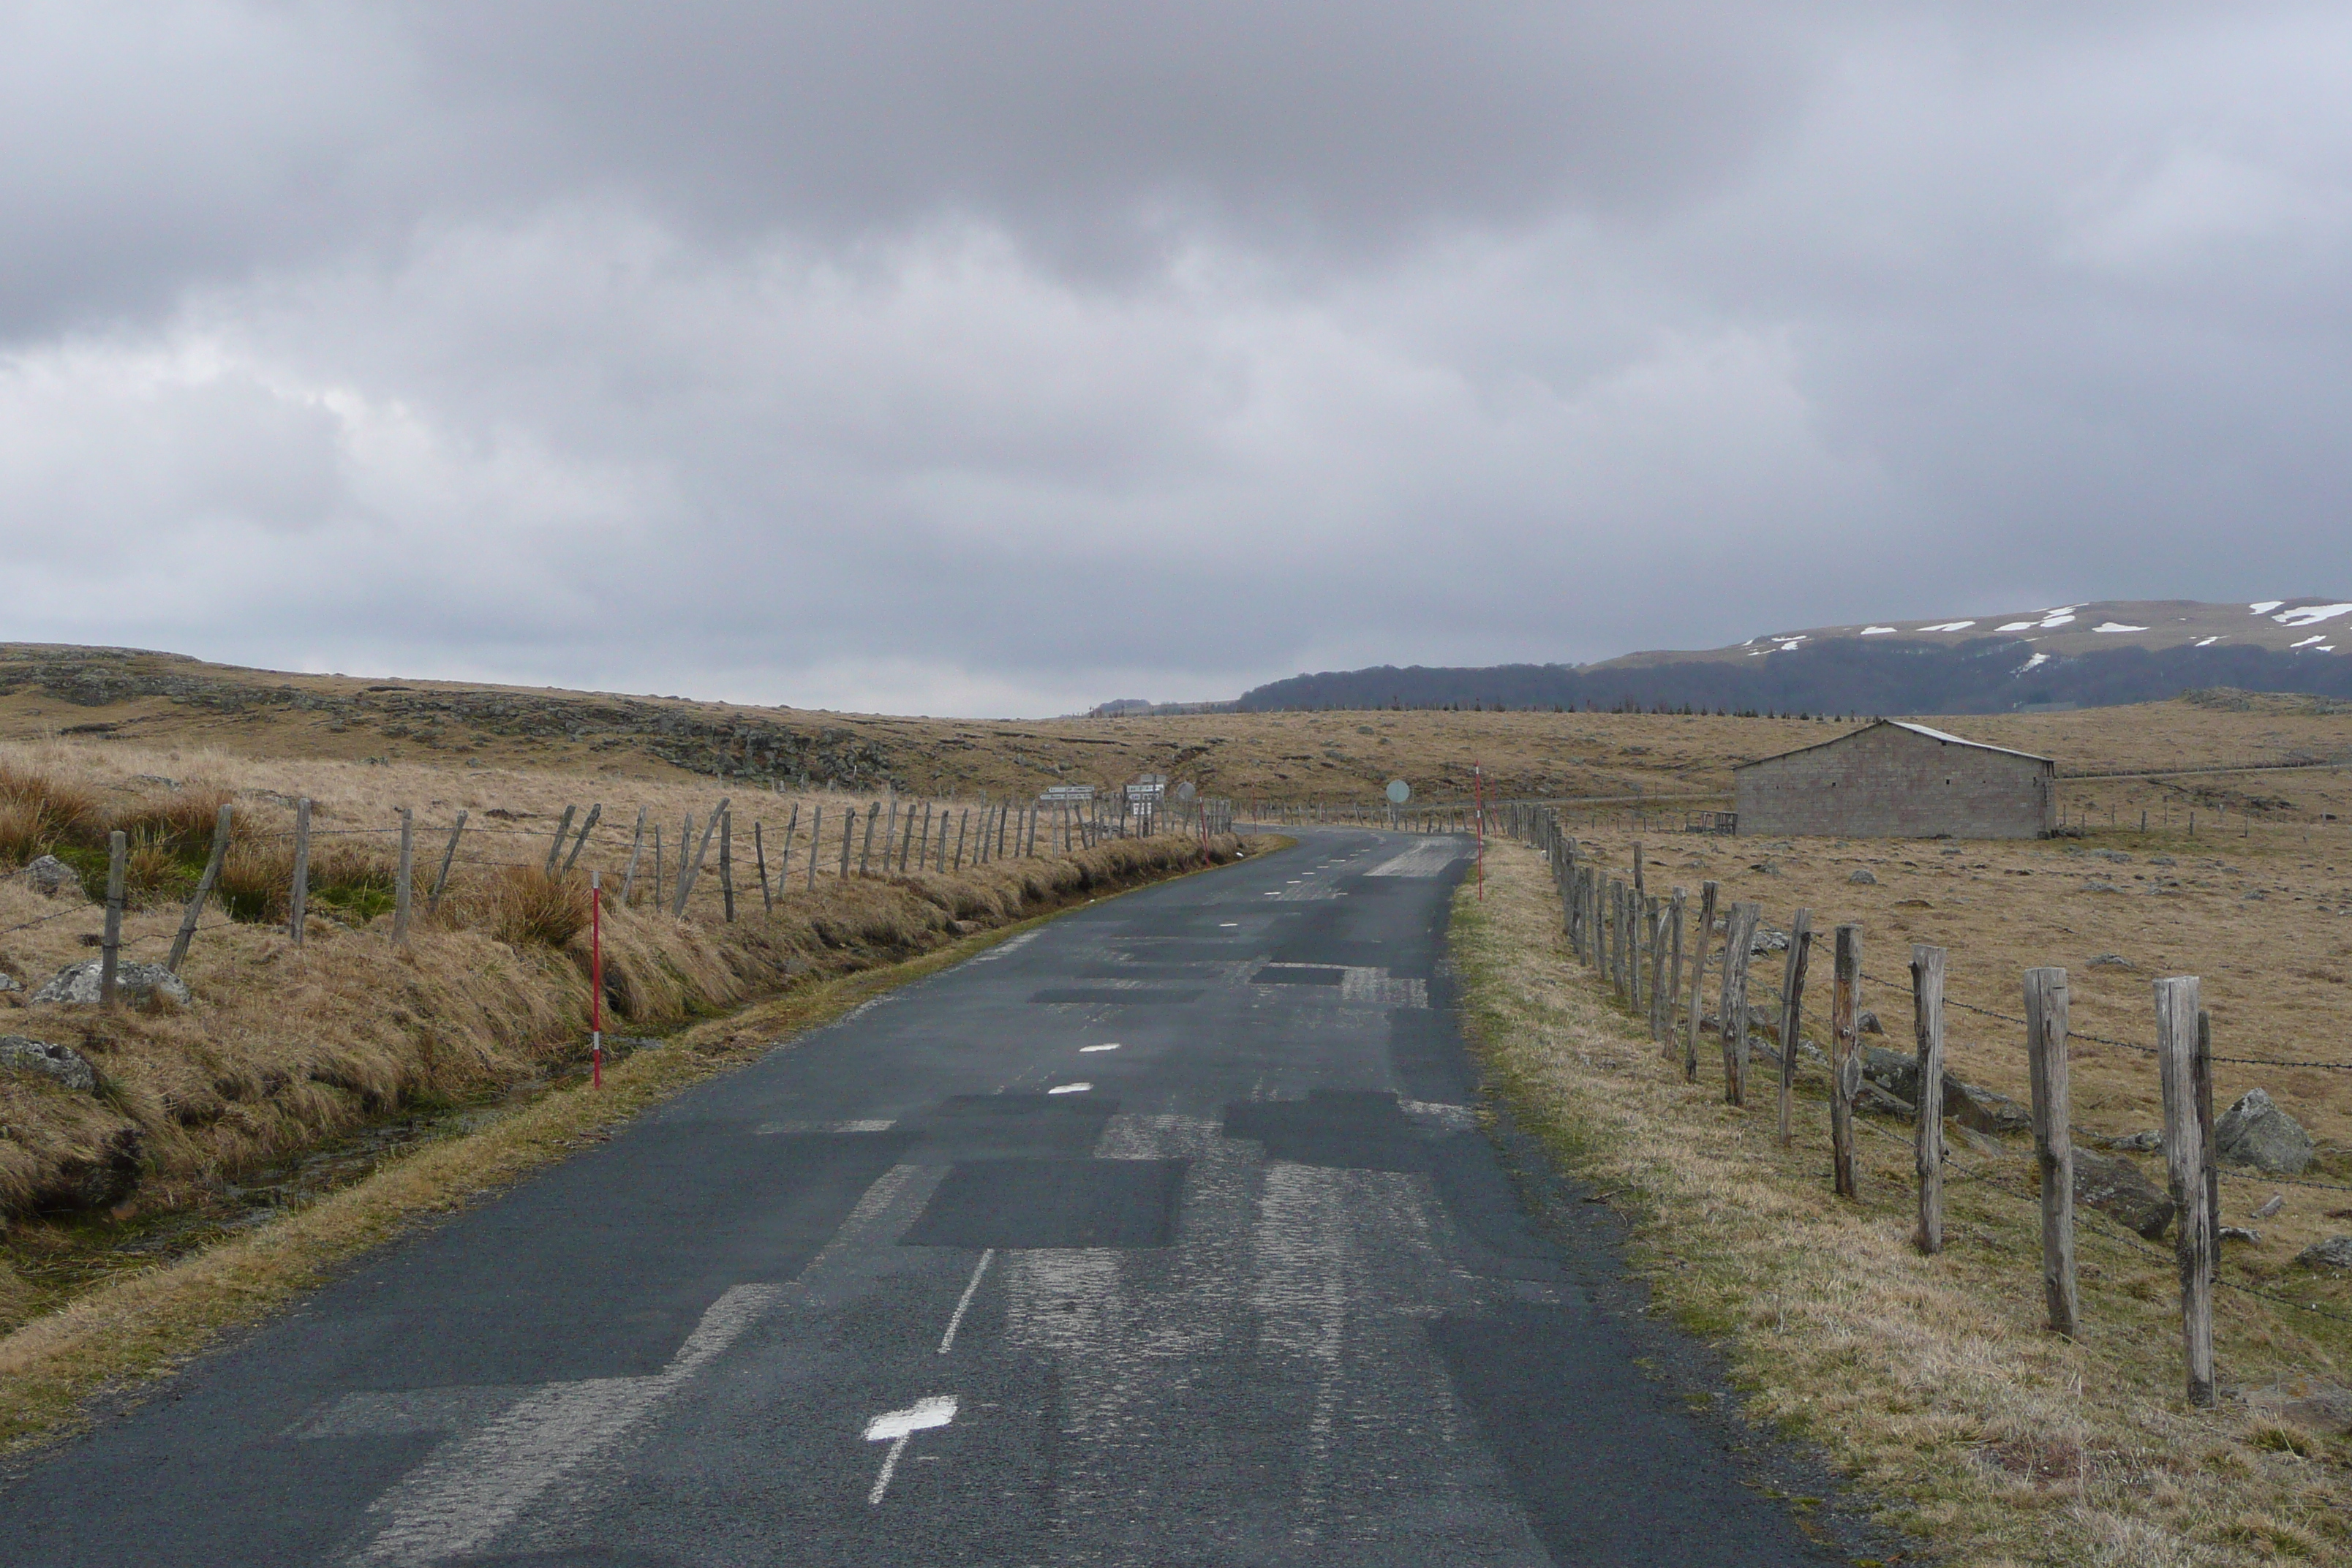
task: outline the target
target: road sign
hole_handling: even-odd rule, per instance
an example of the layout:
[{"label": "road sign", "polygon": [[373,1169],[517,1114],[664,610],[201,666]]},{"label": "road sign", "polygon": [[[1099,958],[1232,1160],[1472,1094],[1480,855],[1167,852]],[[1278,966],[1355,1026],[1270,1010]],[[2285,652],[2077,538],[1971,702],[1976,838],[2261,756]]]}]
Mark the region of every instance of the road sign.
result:
[{"label": "road sign", "polygon": [[1091,784],[1064,784],[1046,787],[1038,797],[1044,803],[1055,804],[1092,801],[1096,788]]},{"label": "road sign", "polygon": [[1402,805],[1410,800],[1412,794],[1410,785],[1403,779],[1393,779],[1386,786],[1386,796],[1391,805]]},{"label": "road sign", "polygon": [[1189,780],[1178,784],[1173,793],[1176,799],[1181,803],[1188,804],[1195,798],[1197,792],[1195,784]]}]

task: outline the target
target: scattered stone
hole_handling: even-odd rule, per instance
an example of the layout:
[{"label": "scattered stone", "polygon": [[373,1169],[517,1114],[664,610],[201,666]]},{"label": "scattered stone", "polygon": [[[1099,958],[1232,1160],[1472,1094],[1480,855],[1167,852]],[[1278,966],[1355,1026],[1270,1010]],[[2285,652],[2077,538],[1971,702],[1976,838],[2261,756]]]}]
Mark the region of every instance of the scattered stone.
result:
[{"label": "scattered stone", "polygon": [[1995,1138],[1988,1135],[1963,1123],[1950,1130],[1963,1145],[1978,1154],[1989,1157],[2001,1157],[2007,1153],[2006,1147]]},{"label": "scattered stone", "polygon": [[1865,1009],[1858,1012],[1856,1023],[1857,1032],[1884,1037],[1885,1031],[1874,1011]]},{"label": "scattered stone", "polygon": [[2173,1200],[2152,1184],[2129,1162],[2077,1149],[2074,1152],[2074,1182],[2075,1201],[2111,1215],[2147,1240],[2160,1237],[2175,1215]]},{"label": "scattered stone", "polygon": [[1866,867],[1855,870],[1849,875],[1848,881],[1853,884],[1869,886],[1876,885],[1879,879]]},{"label": "scattered stone", "polygon": [[2111,967],[2129,970],[2137,967],[2122,954],[2110,952],[2095,955],[2087,961],[2088,967]]},{"label": "scattered stone", "polygon": [[2336,1435],[2352,1435],[2352,1390],[2299,1378],[2264,1389],[2244,1391],[2240,1397],[2252,1407],[2315,1431]]},{"label": "scattered stone", "polygon": [[2130,863],[2132,857],[2126,853],[2106,849],[2091,851],[2095,857],[2112,863]]},{"label": "scattered stone", "polygon": [[[1999,1135],[2031,1124],[2027,1110],[2004,1095],[1959,1080],[1948,1070],[1942,1079],[1945,1115],[1977,1131]],[[1910,1106],[1916,1106],[1918,1097],[1916,1058],[1879,1047],[1864,1047],[1864,1077]]]},{"label": "scattered stone", "polygon": [[2285,1201],[2284,1194],[2275,1194],[2251,1213],[2250,1217],[2258,1220],[2268,1219],[2279,1212],[2284,1206]]},{"label": "scattered stone", "polygon": [[1784,952],[1789,948],[1790,940],[1787,932],[1767,927],[1759,929],[1751,944],[1751,954]]},{"label": "scattered stone", "polygon": [[2273,1102],[2265,1090],[2258,1088],[2249,1091],[2216,1121],[2213,1144],[2221,1158],[2233,1163],[2254,1166],[2269,1173],[2294,1175],[2309,1166],[2315,1152],[2313,1141],[2304,1128]]},{"label": "scattered stone", "polygon": [[[117,968],[118,998],[128,1005],[148,1007],[158,996],[184,1006],[194,1000],[186,984],[163,964],[148,963],[121,963]],[[65,967],[31,994],[29,1002],[95,1005],[100,1000],[101,959],[86,960]]]},{"label": "scattered stone", "polygon": [[2150,857],[2148,864],[2152,865],[2170,867],[2177,865],[2176,859],[2168,855],[2157,855]]},{"label": "scattered stone", "polygon": [[2109,1148],[2117,1152],[2160,1152],[2163,1147],[2163,1135],[2160,1130],[2147,1130],[2139,1132],[2108,1140]]},{"label": "scattered stone", "polygon": [[2352,1269],[2352,1236],[2336,1236],[2310,1246],[2298,1254],[2296,1261],[2305,1267],[2315,1269]]},{"label": "scattered stone", "polygon": [[1908,1121],[1916,1118],[1916,1108],[1912,1102],[1903,1100],[1865,1079],[1855,1094],[1853,1103],[1858,1110]]},{"label": "scattered stone", "polygon": [[20,991],[24,989],[22,984],[12,976],[0,972],[0,994]]},{"label": "scattered stone", "polygon": [[1769,859],[1751,864],[1748,868],[1755,873],[1765,875],[1780,875],[1780,870],[1776,864]]},{"label": "scattered stone", "polygon": [[50,1044],[17,1035],[0,1036],[0,1069],[35,1072],[48,1077],[68,1090],[86,1093],[94,1091],[97,1079],[91,1063],[70,1047]]},{"label": "scattered stone", "polygon": [[2217,1233],[2220,1239],[2240,1241],[2251,1244],[2260,1244],[2260,1234],[2250,1228],[2230,1226],[2220,1226]]},{"label": "scattered stone", "polygon": [[81,889],[80,876],[74,868],[52,856],[45,854],[29,862],[21,872],[22,879],[35,890],[50,897],[66,889]]},{"label": "scattered stone", "polygon": [[2095,879],[2086,880],[2082,890],[2089,893],[2101,894],[2119,894],[2126,890],[2113,882]]}]

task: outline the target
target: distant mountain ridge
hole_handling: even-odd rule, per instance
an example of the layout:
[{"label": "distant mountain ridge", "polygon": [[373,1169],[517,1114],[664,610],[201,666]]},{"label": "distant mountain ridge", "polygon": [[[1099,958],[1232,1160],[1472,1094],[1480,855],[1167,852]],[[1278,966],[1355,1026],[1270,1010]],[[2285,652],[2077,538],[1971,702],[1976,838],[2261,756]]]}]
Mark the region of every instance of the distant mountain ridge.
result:
[{"label": "distant mountain ridge", "polygon": [[1720,649],[1645,651],[1591,665],[1520,664],[1488,667],[1390,667],[1297,676],[1245,691],[1234,705],[1243,711],[1383,707],[1660,708],[1820,713],[1985,713],[2120,704],[2169,699],[2184,690],[2221,687],[2335,697],[2352,696],[2352,601],[2306,597],[2225,605],[2182,601],[2087,602],[2026,612],[1916,623],[1867,623],[1767,634]]}]

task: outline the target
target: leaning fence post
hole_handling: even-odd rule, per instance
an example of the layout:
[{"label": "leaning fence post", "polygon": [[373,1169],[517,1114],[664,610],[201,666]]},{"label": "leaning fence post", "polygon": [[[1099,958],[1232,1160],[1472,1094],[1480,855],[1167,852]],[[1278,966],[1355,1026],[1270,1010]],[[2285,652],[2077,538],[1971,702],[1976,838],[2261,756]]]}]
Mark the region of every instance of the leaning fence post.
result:
[{"label": "leaning fence post", "polygon": [[1683,1066],[1685,1081],[1696,1082],[1698,1073],[1698,1043],[1703,1014],[1703,991],[1708,952],[1713,941],[1713,924],[1719,894],[1719,883],[1706,879],[1702,886],[1701,906],[1696,925],[1697,941],[1694,954]]},{"label": "leaning fence post", "polygon": [[594,803],[591,807],[572,842],[571,852],[564,861],[562,870],[567,877],[576,866],[590,835],[601,818],[602,803]]},{"label": "leaning fence post", "polygon": [[1811,910],[1801,908],[1795,911],[1790,927],[1789,954],[1785,969],[1779,1046],[1780,1062],[1778,1105],[1778,1134],[1784,1147],[1793,1142],[1792,1104],[1798,1043],[1801,1035],[1801,999],[1806,983],[1812,931]]},{"label": "leaning fence post", "polygon": [[2067,973],[2063,968],[2038,968],[2026,971],[2024,994],[2035,1151],[2041,1182],[2042,1275],[2049,1329],[2065,1338],[2074,1338],[2080,1320],[2074,1249],[2068,1046],[2069,994]]},{"label": "leaning fence post", "polygon": [[463,808],[457,812],[435,883],[427,900],[428,914],[436,911],[448,882],[459,842],[468,814]]},{"label": "leaning fence post", "polygon": [[2215,1402],[2211,1302],[2213,1259],[2204,1166],[2205,1151],[2198,1122],[2194,1080],[2197,1026],[2200,985],[2198,976],[2158,979],[2154,984],[2168,1172],[2178,1215],[2176,1226],[2188,1399],[2192,1405],[2210,1406]]},{"label": "leaning fence post", "polygon": [[812,845],[807,869],[807,890],[813,893],[815,889],[819,863],[824,807],[821,801],[813,810]]},{"label": "leaning fence post", "polygon": [[[674,914],[678,918],[684,918],[691,888],[709,855],[712,838],[730,812],[730,800],[723,796],[707,822],[691,863],[687,860],[685,841],[681,841],[679,854],[679,875]],[[691,833],[689,814],[688,837]]]},{"label": "leaning fence post", "polygon": [[1863,1079],[1857,1026],[1861,969],[1861,927],[1845,923],[1836,928],[1831,1020],[1832,1044],[1832,1088],[1831,1118],[1834,1190],[1841,1197],[1858,1199],[1858,1167],[1853,1121],[1853,1101]]},{"label": "leaning fence post", "polygon": [[1943,1077],[1945,949],[1921,944],[1913,946],[1912,973],[1914,987],[1917,1077],[1915,1163],[1918,1183],[1918,1224],[1915,1240],[1922,1253],[1936,1254],[1942,1248]]},{"label": "leaning fence post", "polygon": [[293,945],[298,948],[303,945],[308,888],[310,818],[312,803],[308,796],[297,801],[294,847],[294,857],[289,892],[289,935]]},{"label": "leaning fence post", "polygon": [[544,875],[551,878],[556,875],[560,858],[569,834],[571,825],[578,809],[575,805],[566,805],[557,825],[544,867]]},{"label": "leaning fence post", "polygon": [[777,896],[782,896],[788,890],[790,866],[797,824],[798,805],[796,801],[788,819],[776,879]]},{"label": "leaning fence post", "polygon": [[[845,881],[850,874],[850,863],[858,814],[855,805],[845,805],[838,872],[839,878]],[[870,839],[871,816],[867,818]]]},{"label": "leaning fence post", "polygon": [[1760,920],[1760,903],[1736,900],[1732,905],[1727,925],[1724,981],[1718,1025],[1726,1070],[1725,1100],[1733,1106],[1744,1106],[1748,1051],[1747,1035],[1748,1016],[1748,985],[1754,934]]},{"label": "leaning fence post", "polygon": [[[870,805],[866,814],[864,838],[858,858],[858,875],[862,878],[868,874],[868,866],[876,824],[879,816],[880,805],[878,802]],[[887,847],[886,844],[886,871],[889,868],[887,862]]]},{"label": "leaning fence post", "polygon": [[1657,895],[1648,895],[1644,902],[1643,917],[1650,947],[1648,986],[1648,1005],[1650,1030],[1654,1043],[1669,1039],[1673,994],[1666,985],[1666,912],[1664,900]]},{"label": "leaning fence post", "polygon": [[760,883],[763,903],[763,913],[772,913],[772,900],[764,855],[762,823],[755,816],[754,827],[755,868]]},{"label": "leaning fence post", "polygon": [[399,856],[396,871],[393,939],[395,947],[405,947],[413,898],[414,846],[414,809],[404,805],[401,809]]},{"label": "leaning fence post", "polygon": [[109,1008],[115,1005],[128,843],[127,833],[118,829],[109,834],[109,860],[100,963],[100,1005]]},{"label": "leaning fence post", "polygon": [[187,906],[166,963],[166,969],[176,974],[185,957],[205,903],[217,881],[231,840],[233,806],[226,804],[219,808],[212,847],[204,873]]}]

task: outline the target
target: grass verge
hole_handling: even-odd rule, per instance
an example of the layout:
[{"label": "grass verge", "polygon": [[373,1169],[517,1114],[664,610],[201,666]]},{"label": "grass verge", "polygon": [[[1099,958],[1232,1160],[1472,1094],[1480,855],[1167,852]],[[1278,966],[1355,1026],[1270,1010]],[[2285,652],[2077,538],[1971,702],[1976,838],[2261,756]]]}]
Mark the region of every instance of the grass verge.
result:
[{"label": "grass verge", "polygon": [[2224,1371],[2240,1395],[2208,1412],[2183,1404],[2171,1259],[2095,1228],[2081,1236],[2084,1334],[2070,1344],[2042,1329],[2030,1161],[1984,1154],[1948,1184],[1948,1251],[1930,1259],[1910,1247],[1909,1129],[1864,1124],[1863,1202],[1842,1204],[1831,1194],[1824,1101],[1808,1097],[1794,1148],[1779,1147],[1769,1105],[1726,1107],[1713,1073],[1686,1085],[1632,1018],[1564,951],[1555,893],[1540,855],[1516,844],[1489,842],[1484,900],[1467,884],[1456,899],[1451,941],[1468,1033],[1492,1091],[1566,1169],[1610,1192],[1633,1222],[1629,1258],[1664,1311],[1724,1351],[1750,1418],[1822,1448],[1880,1509],[1880,1521],[1936,1543],[1948,1561],[1986,1564],[2131,1564],[2135,1568],[2342,1560],[2352,1551],[2352,1441],[2300,1425],[2266,1395],[2306,1381],[2342,1383],[2352,1345],[2338,1328],[2225,1291],[2216,1308]]},{"label": "grass verge", "polygon": [[110,1397],[135,1399],[145,1383],[173,1372],[229,1329],[251,1321],[325,1282],[337,1266],[435,1217],[461,1210],[605,1134],[607,1130],[705,1079],[756,1059],[793,1037],[836,1019],[874,996],[931,974],[1101,897],[1189,874],[1197,867],[1070,899],[1060,907],[897,963],[803,984],[689,1029],[608,1067],[601,1091],[576,1087],[551,1092],[480,1130],[433,1142],[288,1216],[162,1268],[109,1281],[0,1339],[0,1452],[21,1455],[81,1427],[92,1405]]}]

